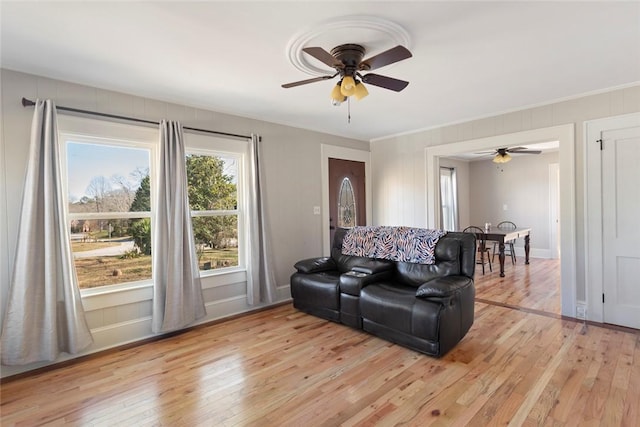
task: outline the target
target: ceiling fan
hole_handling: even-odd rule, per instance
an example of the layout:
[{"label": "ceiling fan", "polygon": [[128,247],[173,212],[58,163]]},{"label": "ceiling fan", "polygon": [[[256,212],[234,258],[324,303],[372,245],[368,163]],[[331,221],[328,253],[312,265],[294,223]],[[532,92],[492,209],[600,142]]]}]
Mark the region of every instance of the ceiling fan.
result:
[{"label": "ceiling fan", "polygon": [[398,92],[405,88],[409,82],[373,73],[363,75],[359,72],[368,72],[399,61],[412,57],[411,52],[403,46],[399,45],[369,58],[363,60],[366,51],[363,46],[356,44],[343,44],[332,49],[330,53],[320,47],[308,47],[301,50],[337,71],[332,75],[327,75],[290,83],[282,84],[283,89],[335,78],[339,74],[340,80],[331,92],[332,103],[337,106],[353,95],[358,101],[369,94],[363,83],[369,84]]},{"label": "ceiling fan", "polygon": [[492,161],[495,163],[504,163],[509,162],[512,158],[509,153],[528,154],[539,154],[543,151],[539,150],[532,150],[525,147],[514,147],[510,148],[506,147],[504,148],[500,148],[490,151],[486,152],[476,153],[477,154],[495,154],[495,155]]}]

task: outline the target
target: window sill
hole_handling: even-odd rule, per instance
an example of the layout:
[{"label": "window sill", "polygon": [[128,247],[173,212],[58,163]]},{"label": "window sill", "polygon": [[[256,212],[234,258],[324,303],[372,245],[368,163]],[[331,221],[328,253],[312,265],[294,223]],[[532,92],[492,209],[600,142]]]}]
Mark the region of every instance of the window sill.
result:
[{"label": "window sill", "polygon": [[[153,282],[149,280],[144,281],[86,289],[81,290],[81,296],[85,312],[145,301],[151,301],[153,297]],[[247,273],[245,268],[241,267],[234,267],[224,269],[208,271],[204,275],[201,271],[202,290],[247,281]]]},{"label": "window sill", "polygon": [[222,275],[230,273],[243,272],[247,270],[243,267],[239,266],[229,267],[216,269],[204,270],[200,270],[200,275],[201,279],[203,278]]},{"label": "window sill", "polygon": [[117,285],[107,286],[99,288],[86,289],[81,292],[83,306],[85,311],[91,311],[140,302],[153,300],[153,283],[150,281],[144,281]]},{"label": "window sill", "polygon": [[85,289],[81,289],[80,293],[83,299],[85,298],[109,294],[119,293],[137,289],[147,288],[151,288],[154,283],[150,280],[143,280],[145,281],[131,282],[114,285],[96,287],[92,288]]},{"label": "window sill", "polygon": [[247,270],[243,267],[230,267],[225,269],[201,271],[200,274],[203,290],[240,282],[246,282],[247,278]]}]

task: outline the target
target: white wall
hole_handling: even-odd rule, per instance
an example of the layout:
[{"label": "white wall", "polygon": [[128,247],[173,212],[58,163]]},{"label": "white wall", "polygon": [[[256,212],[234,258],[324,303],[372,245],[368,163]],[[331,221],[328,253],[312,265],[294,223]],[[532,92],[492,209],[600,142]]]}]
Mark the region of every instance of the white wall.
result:
[{"label": "white wall", "polygon": [[[280,302],[290,298],[289,277],[293,272],[293,265],[297,260],[322,254],[322,239],[321,216],[313,214],[313,206],[322,206],[321,173],[321,144],[328,144],[369,151],[369,143],[305,130],[188,107],[2,69],[0,73],[1,94],[0,115],[2,122],[0,142],[0,320],[3,317],[13,264],[28,151],[30,128],[33,108],[22,108],[21,98],[52,98],[58,105],[153,120],[169,119],[179,120],[186,126],[247,135],[257,133],[263,137],[267,217],[273,252],[274,267]],[[82,298],[96,343],[86,352],[92,352],[150,336],[151,288],[142,288],[127,292]],[[208,313],[206,321],[253,309],[246,302],[246,285],[243,272],[231,274],[214,276],[203,281],[205,299]],[[24,368],[2,367],[2,377],[44,365],[35,364]]]},{"label": "white wall", "polygon": [[373,190],[374,224],[421,226],[427,225],[426,196],[426,175],[425,148],[435,146],[566,124],[574,124],[575,131],[576,247],[576,298],[581,301],[586,299],[585,284],[584,189],[584,146],[583,121],[640,111],[640,85],[606,92],[466,122],[373,141],[371,145],[372,167],[374,174]]}]

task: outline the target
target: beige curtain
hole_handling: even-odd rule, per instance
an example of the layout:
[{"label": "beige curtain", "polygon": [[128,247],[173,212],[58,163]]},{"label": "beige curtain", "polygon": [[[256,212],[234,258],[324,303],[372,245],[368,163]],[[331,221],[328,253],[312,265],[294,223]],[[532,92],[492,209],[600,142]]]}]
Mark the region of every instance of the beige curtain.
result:
[{"label": "beige curtain", "polygon": [[153,332],[166,332],[183,328],[206,315],[198,266],[198,261],[192,228],[188,194],[185,152],[182,127],[179,122],[163,121],[160,125],[160,160],[158,173],[156,205],[157,209],[154,227],[154,237],[152,244],[154,290],[153,297],[152,326]]},{"label": "beige curtain", "polygon": [[273,271],[273,263],[271,259],[270,236],[266,225],[267,220],[264,191],[264,176],[262,168],[261,143],[259,135],[252,135],[249,149],[248,176],[249,185],[247,189],[248,199],[247,229],[249,238],[247,292],[248,304],[253,305],[263,302],[270,303],[277,299],[276,290],[276,283]]},{"label": "beige curtain", "polygon": [[92,344],[93,340],[85,318],[70,247],[69,237],[64,215],[64,202],[60,164],[60,152],[57,139],[57,122],[55,104],[50,100],[36,100],[31,133],[31,143],[26,175],[16,254],[7,307],[2,327],[1,348],[1,359],[3,365],[19,365],[42,361],[54,361],[61,352],[75,354]]}]

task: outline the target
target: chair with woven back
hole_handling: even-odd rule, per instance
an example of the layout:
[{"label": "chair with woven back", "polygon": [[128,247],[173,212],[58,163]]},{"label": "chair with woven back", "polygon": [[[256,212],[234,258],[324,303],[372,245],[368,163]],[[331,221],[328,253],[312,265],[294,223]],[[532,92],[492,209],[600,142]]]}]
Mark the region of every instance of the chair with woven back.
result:
[{"label": "chair with woven back", "polygon": [[468,233],[472,233],[476,235],[476,246],[478,255],[476,259],[476,264],[482,265],[482,274],[485,275],[485,264],[488,264],[491,272],[492,272],[491,255],[490,257],[491,251],[487,246],[487,241],[486,234],[482,228],[475,226],[469,226],[464,229],[463,232]]},{"label": "chair with woven back", "polygon": [[[509,255],[513,264],[517,263],[516,262],[516,257],[514,247],[514,239],[505,242],[505,255]],[[497,226],[498,229],[505,231],[509,231],[514,230],[517,228],[516,224],[510,221],[501,221]],[[493,247],[492,261],[495,260],[495,256],[498,251],[498,242],[494,242]]]}]

